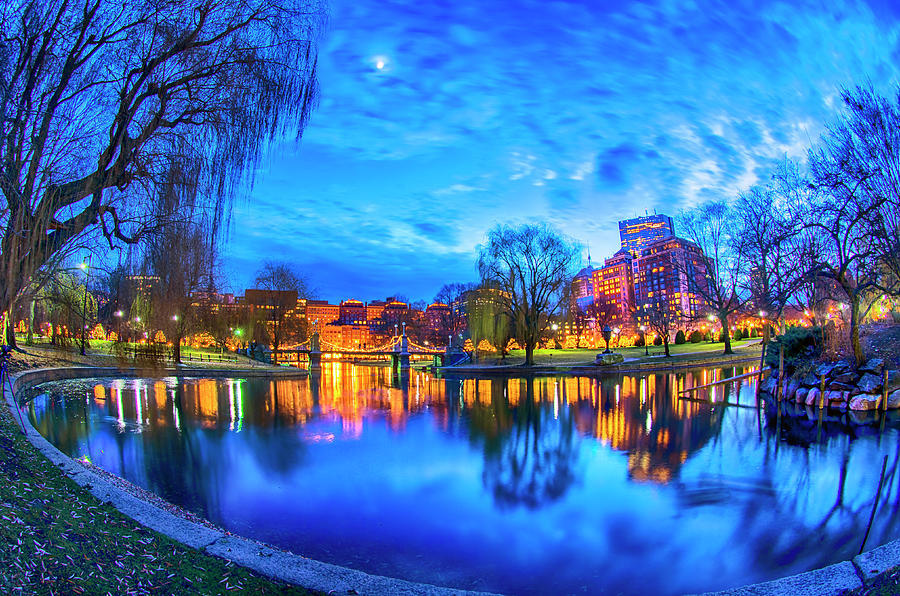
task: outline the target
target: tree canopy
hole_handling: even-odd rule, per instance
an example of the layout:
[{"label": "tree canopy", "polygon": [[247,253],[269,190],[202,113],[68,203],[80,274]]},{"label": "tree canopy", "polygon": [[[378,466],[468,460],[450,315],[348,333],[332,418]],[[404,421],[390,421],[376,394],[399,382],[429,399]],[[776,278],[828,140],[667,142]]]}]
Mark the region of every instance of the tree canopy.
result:
[{"label": "tree canopy", "polygon": [[135,241],[173,216],[189,217],[198,206],[210,209],[214,222],[222,221],[232,197],[251,181],[249,174],[271,144],[286,135],[300,135],[316,101],[316,39],[323,13],[316,0],[202,0],[198,3],[92,0],[13,0],[0,5],[0,234],[0,308],[7,310],[35,271],[68,243],[86,232],[99,231],[111,245]]},{"label": "tree canopy", "polygon": [[533,353],[552,317],[567,305],[568,293],[578,260],[581,247],[546,224],[526,224],[515,227],[506,225],[493,228],[488,234],[487,243],[481,247],[478,259],[478,268],[484,285],[495,289],[495,299],[506,311],[515,330],[516,337],[524,342],[526,355],[525,365],[533,365]]}]

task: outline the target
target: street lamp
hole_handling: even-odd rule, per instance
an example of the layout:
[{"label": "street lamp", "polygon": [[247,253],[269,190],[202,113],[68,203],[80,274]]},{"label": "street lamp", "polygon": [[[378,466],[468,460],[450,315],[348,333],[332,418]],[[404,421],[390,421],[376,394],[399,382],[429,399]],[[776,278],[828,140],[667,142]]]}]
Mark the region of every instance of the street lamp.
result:
[{"label": "street lamp", "polygon": [[121,334],[121,319],[124,313],[120,310],[115,310],[114,315],[116,318],[116,333],[117,341],[122,341]]},{"label": "street lamp", "polygon": [[645,325],[641,325],[640,328],[641,332],[642,342],[644,344],[645,350],[645,356],[649,356],[649,353],[646,339],[646,335],[645,331],[646,329]]},{"label": "street lamp", "polygon": [[81,341],[80,355],[85,356],[85,338],[87,298],[89,279],[89,274],[91,258],[92,255],[88,254],[87,261],[80,264],[80,268],[85,271],[86,276],[85,279],[85,285],[83,299],[82,318]]}]

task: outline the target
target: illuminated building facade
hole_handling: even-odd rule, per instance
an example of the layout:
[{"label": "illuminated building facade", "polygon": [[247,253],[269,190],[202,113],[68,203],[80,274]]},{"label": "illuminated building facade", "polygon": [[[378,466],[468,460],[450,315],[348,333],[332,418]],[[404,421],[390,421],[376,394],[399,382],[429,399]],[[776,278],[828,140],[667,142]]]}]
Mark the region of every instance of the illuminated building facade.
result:
[{"label": "illuminated building facade", "polygon": [[626,220],[619,221],[619,231],[622,248],[630,252],[634,258],[641,255],[644,249],[654,242],[664,238],[675,236],[674,224],[671,217],[661,214],[653,214]]},{"label": "illuminated building facade", "polygon": [[604,266],[593,272],[594,306],[595,317],[598,325],[608,324],[621,326],[628,324],[631,320],[631,310],[634,303],[634,290],[631,253],[623,249],[605,261]]},{"label": "illuminated building facade", "polygon": [[705,301],[695,292],[698,285],[705,283],[707,272],[702,252],[698,245],[681,238],[669,237],[657,241],[647,246],[640,257],[634,262],[634,299],[639,321],[643,316],[640,306],[646,304],[665,309],[673,321],[698,318],[705,307]]}]

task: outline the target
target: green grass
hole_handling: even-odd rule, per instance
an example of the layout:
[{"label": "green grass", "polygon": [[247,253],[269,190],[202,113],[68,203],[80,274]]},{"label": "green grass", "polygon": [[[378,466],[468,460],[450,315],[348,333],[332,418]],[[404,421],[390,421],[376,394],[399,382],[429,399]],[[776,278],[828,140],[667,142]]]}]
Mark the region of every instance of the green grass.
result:
[{"label": "green grass", "polygon": [[256,594],[311,594],[306,590],[273,582],[223,560],[201,553],[145,528],[108,505],[102,503],[63,474],[25,440],[5,406],[0,409],[0,542],[6,545],[0,552],[0,593],[75,594],[176,593],[224,594],[237,590]]},{"label": "green grass", "polygon": [[[542,349],[536,350],[534,356],[536,365],[559,365],[564,366],[571,365],[588,364],[593,362],[597,354],[603,351],[603,347],[592,349]],[[670,353],[675,360],[688,360],[694,357],[703,357],[721,354],[724,350],[724,343],[701,342],[696,344],[689,343],[678,345],[670,344]],[[664,350],[663,346],[652,346],[648,347],[651,358],[646,358],[644,347],[618,348],[612,351],[622,354],[627,360],[637,359],[641,361],[657,362],[663,359]],[[732,342],[732,349],[737,350],[741,353],[755,351],[756,347],[750,344],[757,343],[759,339],[751,339]],[[513,365],[523,363],[525,355],[524,350],[514,350],[507,356],[505,364]],[[480,359],[479,363],[490,364],[501,363],[499,356],[492,355],[486,358]]]}]

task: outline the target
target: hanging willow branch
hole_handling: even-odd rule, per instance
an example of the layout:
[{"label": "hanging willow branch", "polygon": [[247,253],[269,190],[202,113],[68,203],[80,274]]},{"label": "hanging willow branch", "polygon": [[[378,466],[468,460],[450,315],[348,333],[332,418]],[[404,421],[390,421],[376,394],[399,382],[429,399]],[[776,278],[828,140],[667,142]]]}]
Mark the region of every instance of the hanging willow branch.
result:
[{"label": "hanging willow branch", "polygon": [[[7,309],[38,268],[87,229],[97,228],[112,245],[135,242],[174,215],[182,216],[200,207],[214,214],[214,222],[225,221],[234,196],[253,182],[251,173],[271,145],[286,135],[300,137],[316,101],[316,39],[324,14],[317,0],[202,0],[199,4],[153,0],[13,0],[0,5],[0,291],[0,309]],[[187,175],[174,182],[168,174],[176,163]],[[179,192],[160,192],[166,184],[180,184]]]}]

